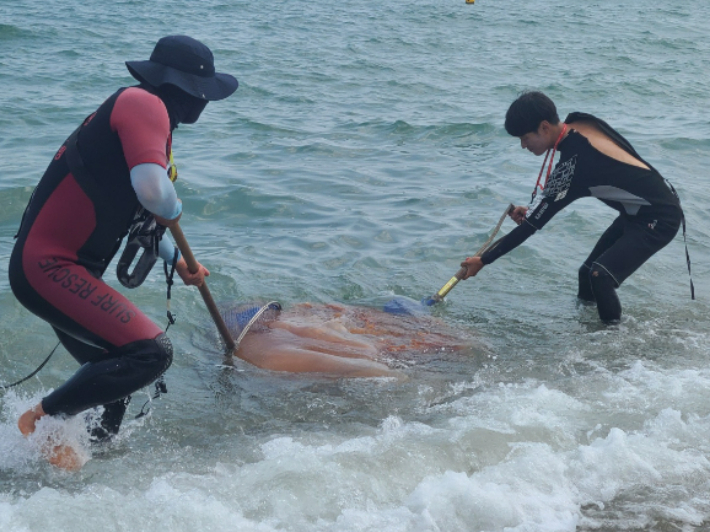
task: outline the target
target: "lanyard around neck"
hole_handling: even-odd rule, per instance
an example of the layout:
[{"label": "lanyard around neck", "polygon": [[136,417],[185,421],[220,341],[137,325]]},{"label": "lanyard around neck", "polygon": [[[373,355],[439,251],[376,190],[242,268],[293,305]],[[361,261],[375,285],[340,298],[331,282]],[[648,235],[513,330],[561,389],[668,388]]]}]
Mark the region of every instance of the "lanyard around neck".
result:
[{"label": "lanyard around neck", "polygon": [[[552,149],[548,149],[545,155],[540,172],[538,176],[536,185],[532,193],[531,202],[533,201],[539,189],[543,191],[551,174],[554,157],[558,146],[567,131],[567,124],[565,123]],[[551,155],[545,180],[544,185],[541,185],[541,178],[550,153]]]}]

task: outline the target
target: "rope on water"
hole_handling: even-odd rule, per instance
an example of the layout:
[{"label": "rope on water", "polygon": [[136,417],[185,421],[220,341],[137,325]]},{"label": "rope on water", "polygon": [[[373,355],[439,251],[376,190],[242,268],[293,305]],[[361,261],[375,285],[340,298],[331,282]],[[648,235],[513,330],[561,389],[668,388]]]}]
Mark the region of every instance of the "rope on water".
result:
[{"label": "rope on water", "polygon": [[34,376],[43,368],[53,355],[58,347],[59,347],[60,343],[57,344],[52,350],[43,362],[31,373],[25,377],[11,384],[5,385],[0,385],[0,388],[4,390],[14,387],[28,380]]}]

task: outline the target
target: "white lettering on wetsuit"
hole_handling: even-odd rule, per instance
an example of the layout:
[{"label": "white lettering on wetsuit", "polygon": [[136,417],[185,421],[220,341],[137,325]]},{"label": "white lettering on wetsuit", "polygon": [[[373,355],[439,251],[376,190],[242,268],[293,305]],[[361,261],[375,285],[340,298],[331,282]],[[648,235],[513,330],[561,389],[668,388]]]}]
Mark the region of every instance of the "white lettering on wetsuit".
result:
[{"label": "white lettering on wetsuit", "polygon": [[110,293],[98,294],[94,294],[99,286],[92,282],[93,278],[87,279],[75,273],[72,273],[70,269],[62,265],[57,257],[38,263],[39,267],[46,276],[62,288],[82,299],[87,301],[94,306],[114,317],[124,324],[129,323],[132,317],[135,316],[135,311],[129,309],[126,304],[112,297]]},{"label": "white lettering on wetsuit", "polygon": [[544,203],[537,213],[536,214],[534,218],[537,220],[539,220],[541,216],[542,216],[549,206],[549,203]]},{"label": "white lettering on wetsuit", "polygon": [[576,155],[568,160],[558,163],[543,193],[547,197],[554,198],[554,201],[558,201],[564,198],[569,190],[573,178],[575,173],[577,157]]},{"label": "white lettering on wetsuit", "polygon": [[569,192],[576,168],[577,157],[576,155],[566,161],[559,162],[541,194],[536,195],[526,214],[528,220],[532,219],[538,221],[541,219],[550,206],[550,202],[556,202],[565,198]]}]

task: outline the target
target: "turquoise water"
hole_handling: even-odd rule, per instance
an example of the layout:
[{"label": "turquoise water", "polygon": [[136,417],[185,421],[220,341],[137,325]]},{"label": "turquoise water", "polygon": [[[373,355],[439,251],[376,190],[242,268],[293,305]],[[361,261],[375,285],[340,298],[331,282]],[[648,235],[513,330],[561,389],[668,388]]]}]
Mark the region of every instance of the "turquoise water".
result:
[{"label": "turquoise water", "polygon": [[[405,383],[382,380],[332,380],[271,373],[238,363],[234,369],[222,368],[212,325],[197,290],[177,286],[173,292],[175,362],[166,377],[169,393],[153,403],[149,417],[133,420],[151,391],[136,395],[123,435],[108,448],[87,450],[91,458],[79,474],[64,474],[43,463],[14,426],[18,414],[72,374],[77,364],[61,349],[37,378],[0,396],[0,525],[3,530],[144,530],[433,531],[702,530],[710,519],[710,371],[707,366],[710,235],[705,223],[710,136],[707,94],[710,78],[710,3],[687,0],[652,4],[639,0],[580,2],[443,1],[257,2],[253,0],[66,2],[60,6],[30,0],[0,4],[0,338],[0,383],[16,380],[34,369],[56,343],[50,328],[14,301],[6,278],[13,237],[30,193],[57,148],[78,123],[118,87],[133,83],[123,61],[147,58],[157,38],[168,33],[187,33],[213,48],[218,69],[236,75],[241,86],[232,98],[210,104],[197,124],[176,130],[173,144],[180,173],[177,189],[186,209],[181,225],[198,259],[210,269],[209,287],[218,302],[275,299],[288,306],[307,301],[378,307],[397,294],[418,300],[436,291],[485,240],[507,204],[527,201],[542,161],[524,150],[501,127],[506,108],[522,89],[542,89],[554,99],[562,116],[580,109],[609,121],[678,188],[685,208],[697,301],[690,301],[682,235],[634,274],[619,291],[626,315],[618,328],[600,327],[594,310],[576,304],[576,270],[614,214],[594,199],[575,203],[525,245],[454,289],[433,314],[478,341],[466,353],[408,361]],[[165,323],[165,284],[158,271],[130,296],[160,324]]]}]

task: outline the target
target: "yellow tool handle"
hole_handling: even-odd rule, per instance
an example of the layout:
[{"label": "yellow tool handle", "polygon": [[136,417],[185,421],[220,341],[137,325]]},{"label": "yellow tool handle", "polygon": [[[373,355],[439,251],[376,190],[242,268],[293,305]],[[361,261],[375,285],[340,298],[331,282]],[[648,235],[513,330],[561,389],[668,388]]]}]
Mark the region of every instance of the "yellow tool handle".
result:
[{"label": "yellow tool handle", "polygon": [[[468,268],[462,266],[457,273],[434,295],[427,299],[426,302],[429,306],[444,299],[444,298],[465,275]],[[491,242],[500,229],[506,217],[512,213],[515,207],[511,202],[508,206],[500,218],[490,237],[476,253],[474,256],[478,257],[483,254],[486,250],[496,245],[500,239],[491,245]]]}]

